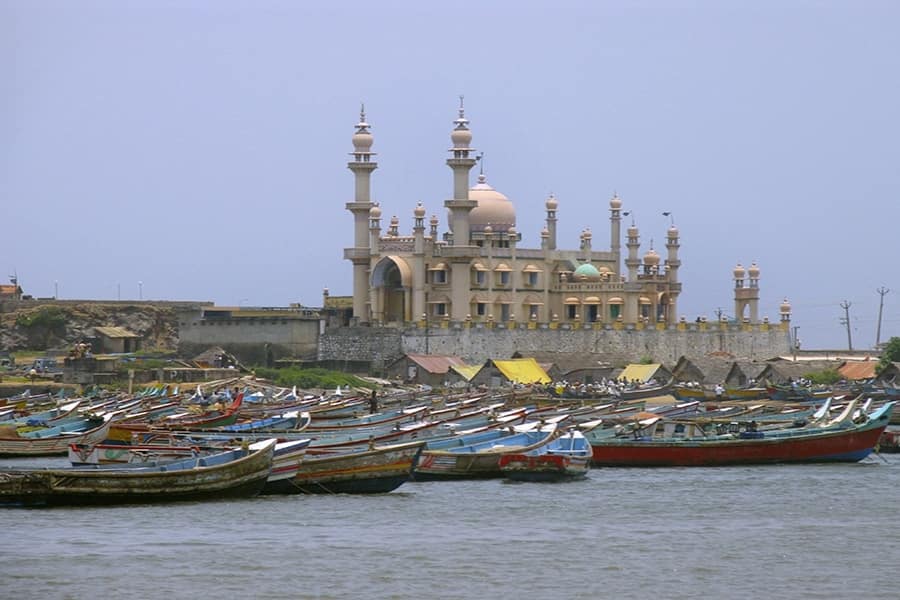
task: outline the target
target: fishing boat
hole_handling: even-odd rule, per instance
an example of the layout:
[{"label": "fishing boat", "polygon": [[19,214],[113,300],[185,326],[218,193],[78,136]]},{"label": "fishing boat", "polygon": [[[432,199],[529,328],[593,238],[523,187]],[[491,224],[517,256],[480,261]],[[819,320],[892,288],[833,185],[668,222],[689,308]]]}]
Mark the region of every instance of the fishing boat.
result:
[{"label": "fishing boat", "polygon": [[107,417],[102,418],[87,418],[82,422],[77,424],[73,423],[21,433],[14,428],[0,428],[0,457],[32,457],[66,455],[71,443],[92,445],[104,441],[108,434],[112,421]]},{"label": "fishing boat", "polygon": [[770,430],[759,430],[754,427],[724,434],[707,433],[704,427],[686,428],[682,430],[682,437],[656,437],[653,430],[662,419],[655,417],[638,422],[630,431],[622,431],[618,435],[603,431],[596,435],[591,431],[585,432],[593,450],[592,461],[597,466],[710,466],[746,464],[831,462],[858,462],[871,453],[888,424],[895,402],[887,403],[869,413],[857,411],[853,400],[838,417],[800,427],[786,427]]},{"label": "fishing boat", "polygon": [[592,448],[583,434],[579,431],[572,429],[566,434],[556,438],[544,445],[527,452],[502,455],[498,464],[504,477],[517,481],[540,482],[553,482],[585,478],[589,469],[592,456]]},{"label": "fishing boat", "polygon": [[60,469],[10,469],[0,471],[0,506],[41,506],[117,504],[250,497],[260,493],[271,471],[276,440],[272,439],[254,451],[247,449],[230,450],[217,454],[151,466],[142,465],[77,467]]},{"label": "fishing boat", "polygon": [[380,446],[372,446],[355,451],[330,452],[308,448],[307,453],[299,464],[296,474],[292,477],[267,485],[266,493],[317,494],[371,494],[391,492],[410,479],[425,442],[417,442]]},{"label": "fishing boat", "polygon": [[424,451],[412,477],[417,481],[428,481],[453,479],[498,478],[502,476],[499,465],[500,458],[506,454],[521,454],[535,449],[547,443],[559,435],[558,427],[554,424],[543,426],[539,423],[525,423],[524,425],[510,428],[509,435],[485,440],[466,445],[456,446],[452,439],[443,444],[439,442]]}]

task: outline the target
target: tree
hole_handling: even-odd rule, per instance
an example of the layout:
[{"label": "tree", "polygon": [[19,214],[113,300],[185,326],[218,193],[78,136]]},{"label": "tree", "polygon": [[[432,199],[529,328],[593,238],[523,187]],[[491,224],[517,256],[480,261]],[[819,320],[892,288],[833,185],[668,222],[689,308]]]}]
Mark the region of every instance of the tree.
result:
[{"label": "tree", "polygon": [[885,346],[878,365],[876,368],[876,373],[879,374],[893,362],[900,362],[900,337],[891,337]]}]

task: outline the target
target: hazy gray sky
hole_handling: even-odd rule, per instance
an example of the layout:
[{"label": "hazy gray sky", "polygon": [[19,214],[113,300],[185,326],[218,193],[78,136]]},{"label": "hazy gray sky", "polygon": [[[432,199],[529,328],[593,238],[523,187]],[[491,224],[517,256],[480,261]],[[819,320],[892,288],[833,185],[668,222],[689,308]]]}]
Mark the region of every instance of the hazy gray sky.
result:
[{"label": "hazy gray sky", "polygon": [[345,168],[360,104],[364,100],[380,166],[373,176],[374,199],[409,232],[417,200],[446,224],[443,202],[452,192],[451,170],[444,164],[459,94],[464,94],[475,147],[484,152],[489,183],[514,201],[525,247],[538,247],[549,192],[559,198],[559,246],[575,248],[582,228],[592,228],[594,249],[609,248],[608,199],[616,190],[641,229],[642,251],[662,246],[669,210],[681,232],[684,289],[678,311],[688,317],[733,311],[731,270],[756,260],[761,269],[761,314],[776,320],[781,299],[790,299],[805,348],[847,348],[840,303],[849,300],[854,348],[874,345],[880,286],[888,286],[881,339],[900,334],[900,278],[897,271],[900,185],[900,3],[895,0],[831,2],[795,1],[494,2],[82,1],[0,0],[0,215],[4,240],[0,267],[17,273],[27,294],[88,299],[138,298],[210,300],[222,305],[319,305],[324,285],[334,294],[351,294],[351,268],[341,251],[352,244],[352,174]]}]

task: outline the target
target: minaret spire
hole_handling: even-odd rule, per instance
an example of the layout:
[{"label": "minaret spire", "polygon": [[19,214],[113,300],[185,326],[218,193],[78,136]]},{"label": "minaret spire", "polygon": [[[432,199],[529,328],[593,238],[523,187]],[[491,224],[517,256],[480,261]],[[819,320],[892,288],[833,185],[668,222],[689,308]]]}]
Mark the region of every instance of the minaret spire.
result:
[{"label": "minaret spire", "polygon": [[[353,150],[351,154],[352,160],[346,165],[354,173],[355,183],[354,200],[346,203],[346,209],[353,213],[354,225],[354,247],[345,249],[344,257],[353,263],[353,317],[367,323],[369,318],[366,302],[368,297],[368,272],[371,248],[370,211],[374,206],[371,193],[371,174],[377,167],[377,163],[372,159],[376,154],[371,151],[373,138],[366,120],[365,105],[361,102],[360,111],[360,119],[356,126],[352,138]],[[376,210],[379,218],[381,210]]]}]

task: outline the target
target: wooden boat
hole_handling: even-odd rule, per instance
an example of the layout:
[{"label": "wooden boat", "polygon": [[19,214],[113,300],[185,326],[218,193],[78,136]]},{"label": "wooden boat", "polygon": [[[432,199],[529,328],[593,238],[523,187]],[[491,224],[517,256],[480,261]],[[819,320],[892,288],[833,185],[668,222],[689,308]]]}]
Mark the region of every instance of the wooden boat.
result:
[{"label": "wooden boat", "polygon": [[710,466],[744,464],[830,462],[858,462],[870,454],[888,424],[894,403],[888,403],[870,413],[858,416],[855,423],[850,417],[855,411],[855,402],[851,402],[841,415],[822,424],[812,424],[804,427],[759,431],[748,430],[720,435],[703,435],[679,437],[655,438],[650,430],[660,419],[655,417],[641,422],[640,427],[624,435],[610,435],[606,432],[599,436],[592,435],[592,431],[585,433],[593,449],[592,461],[595,465],[608,466]]},{"label": "wooden boat", "polygon": [[415,481],[425,481],[455,479],[489,478],[502,476],[499,465],[500,458],[505,454],[521,454],[542,446],[559,435],[559,431],[556,425],[543,426],[527,423],[523,426],[514,427],[510,435],[462,446],[449,447],[438,445],[424,451],[413,475]]},{"label": "wooden boat", "polygon": [[506,478],[518,481],[541,482],[552,482],[584,478],[587,474],[592,456],[592,448],[582,433],[573,429],[566,434],[556,438],[544,445],[527,452],[502,455],[499,461],[500,470]]},{"label": "wooden boat", "polygon": [[271,470],[275,441],[274,438],[255,451],[239,449],[199,458],[192,458],[150,467],[135,465],[109,467],[101,466],[60,469],[28,469],[0,471],[0,506],[45,506],[114,504],[216,499],[254,496],[263,488]]},{"label": "wooden boat", "polygon": [[108,417],[101,420],[85,420],[92,426],[86,430],[76,426],[68,429],[69,425],[65,425],[21,434],[17,433],[15,429],[0,428],[0,457],[17,457],[62,456],[67,454],[69,445],[73,443],[93,445],[105,441],[111,425],[111,421]]},{"label": "wooden boat", "polygon": [[422,441],[384,446],[373,446],[356,451],[346,451],[331,453],[308,448],[295,476],[268,484],[264,493],[315,494],[333,494],[338,493],[361,494],[388,493],[409,480],[424,445]]}]

